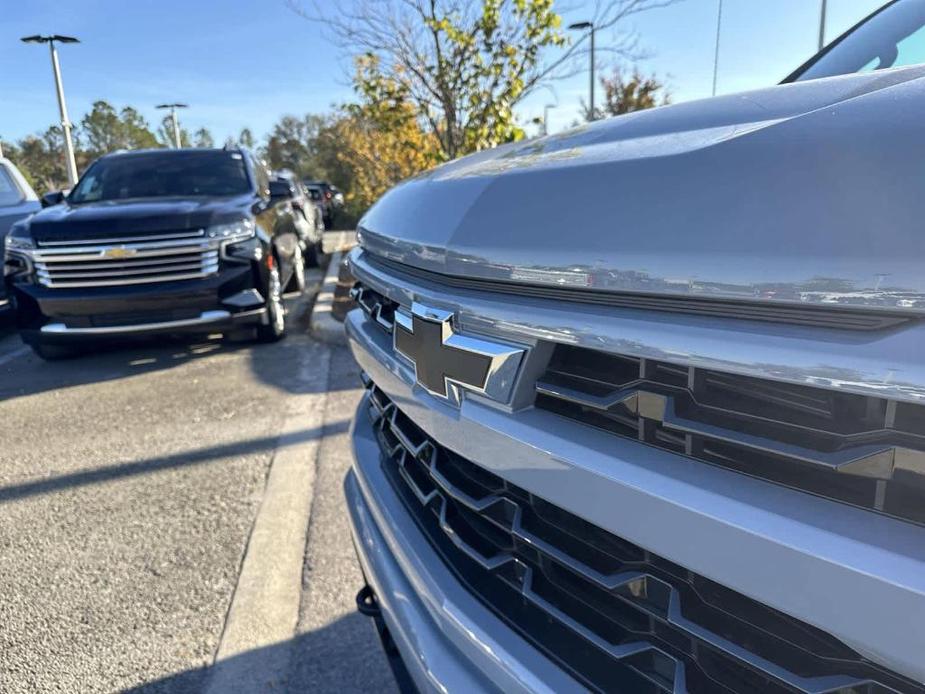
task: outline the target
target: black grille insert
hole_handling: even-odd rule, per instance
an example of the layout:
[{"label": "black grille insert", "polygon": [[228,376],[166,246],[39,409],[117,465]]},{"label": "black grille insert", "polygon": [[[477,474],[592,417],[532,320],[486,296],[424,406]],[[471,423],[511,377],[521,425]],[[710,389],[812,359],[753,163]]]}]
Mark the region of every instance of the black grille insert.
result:
[{"label": "black grille insert", "polygon": [[373,320],[380,328],[391,334],[394,328],[394,312],[398,308],[398,304],[369,288],[357,283],[351,290],[350,295],[367,316]]},{"label": "black grille insert", "polygon": [[538,380],[536,406],[559,415],[670,451],[812,493],[918,523],[925,523],[925,406],[676,365],[664,362],[610,354],[573,346],[557,345],[545,374]]},{"label": "black grille insert", "polygon": [[535,496],[453,453],[428,437],[373,384],[368,382],[368,411],[379,437],[384,471],[420,527],[451,569],[495,613],[590,688],[603,691],[661,692],[830,692],[868,694],[892,691],[921,692],[925,689],[868,661],[831,636],[687,570],[607,532]]}]

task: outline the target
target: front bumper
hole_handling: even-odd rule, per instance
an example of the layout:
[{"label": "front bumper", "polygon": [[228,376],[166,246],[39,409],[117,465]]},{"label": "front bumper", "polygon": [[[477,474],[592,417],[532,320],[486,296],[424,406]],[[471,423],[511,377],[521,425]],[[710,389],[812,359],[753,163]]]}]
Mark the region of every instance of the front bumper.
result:
[{"label": "front bumper", "polygon": [[411,678],[421,692],[465,692],[488,691],[523,692],[557,692],[582,691],[577,683],[515,633],[468,592],[449,571],[409,515],[381,471],[379,446],[365,411],[365,398],[352,429],[354,467],[345,480],[345,494],[357,552],[366,579],[376,594],[383,617]]},{"label": "front bumper", "polygon": [[15,309],[17,326],[26,342],[66,343],[84,340],[158,333],[218,331],[266,322],[263,296],[256,288],[255,274],[250,264],[226,268],[214,275],[201,279],[136,285],[90,288],[49,288],[37,284],[15,281],[9,284],[11,302]]}]

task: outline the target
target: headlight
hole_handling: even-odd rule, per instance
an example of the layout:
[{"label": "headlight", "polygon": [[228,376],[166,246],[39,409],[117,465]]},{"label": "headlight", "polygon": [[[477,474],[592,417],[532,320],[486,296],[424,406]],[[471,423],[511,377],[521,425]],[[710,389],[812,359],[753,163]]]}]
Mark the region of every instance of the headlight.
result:
[{"label": "headlight", "polygon": [[207,237],[221,240],[221,256],[227,260],[259,260],[262,256],[262,247],[259,240],[256,236],[256,228],[253,220],[245,219],[237,222],[212,226],[207,229]]},{"label": "headlight", "polygon": [[255,236],[255,225],[253,221],[249,219],[245,219],[235,222],[210,226],[207,230],[207,238],[220,239],[227,242],[232,242],[245,240]]},{"label": "headlight", "polygon": [[8,250],[18,250],[23,251],[32,250],[36,247],[31,237],[15,235],[11,234],[7,236],[5,245]]}]

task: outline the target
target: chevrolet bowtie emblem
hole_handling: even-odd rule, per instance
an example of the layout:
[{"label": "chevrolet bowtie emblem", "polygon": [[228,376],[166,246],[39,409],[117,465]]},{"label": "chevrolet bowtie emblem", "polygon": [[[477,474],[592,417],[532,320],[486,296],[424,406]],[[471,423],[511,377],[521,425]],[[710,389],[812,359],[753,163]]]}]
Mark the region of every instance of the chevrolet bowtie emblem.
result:
[{"label": "chevrolet bowtie emblem", "polygon": [[105,250],[102,254],[103,257],[109,259],[120,259],[132,257],[136,255],[138,251],[134,248],[118,247],[113,247]]},{"label": "chevrolet bowtie emblem", "polygon": [[395,313],[394,349],[414,364],[416,382],[433,394],[456,403],[460,401],[458,389],[463,388],[503,402],[508,400],[517,370],[526,349],[460,334],[453,330],[453,313],[414,303],[410,314],[400,310]]}]

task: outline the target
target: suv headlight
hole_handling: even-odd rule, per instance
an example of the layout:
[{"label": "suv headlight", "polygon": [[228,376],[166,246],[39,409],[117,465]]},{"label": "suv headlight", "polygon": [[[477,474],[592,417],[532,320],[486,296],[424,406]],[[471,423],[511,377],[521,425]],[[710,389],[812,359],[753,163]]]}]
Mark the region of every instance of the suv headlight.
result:
[{"label": "suv headlight", "polygon": [[5,246],[7,250],[27,251],[32,250],[36,247],[31,237],[25,236],[14,235],[11,233],[6,237]]},{"label": "suv headlight", "polygon": [[255,225],[253,221],[249,219],[244,219],[239,221],[211,226],[207,228],[206,232],[207,238],[218,239],[227,242],[232,242],[245,240],[255,236]]},{"label": "suv headlight", "polygon": [[237,222],[212,226],[207,229],[207,237],[221,240],[221,258],[228,260],[260,260],[263,254],[262,247],[256,235],[256,226],[252,220],[245,219]]}]

